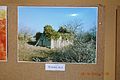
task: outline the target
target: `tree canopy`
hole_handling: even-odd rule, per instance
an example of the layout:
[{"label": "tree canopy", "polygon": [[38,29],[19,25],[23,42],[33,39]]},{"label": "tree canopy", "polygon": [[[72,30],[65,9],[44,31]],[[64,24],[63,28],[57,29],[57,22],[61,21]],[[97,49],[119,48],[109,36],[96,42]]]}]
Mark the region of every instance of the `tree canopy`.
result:
[{"label": "tree canopy", "polygon": [[45,36],[49,39],[52,39],[50,38],[57,40],[55,39],[59,39],[61,35],[62,39],[70,39],[70,35],[71,36],[69,31],[67,30],[68,29],[62,26],[57,30],[59,31],[55,31],[52,27],[51,25],[45,25],[44,30],[44,32],[43,32]]}]

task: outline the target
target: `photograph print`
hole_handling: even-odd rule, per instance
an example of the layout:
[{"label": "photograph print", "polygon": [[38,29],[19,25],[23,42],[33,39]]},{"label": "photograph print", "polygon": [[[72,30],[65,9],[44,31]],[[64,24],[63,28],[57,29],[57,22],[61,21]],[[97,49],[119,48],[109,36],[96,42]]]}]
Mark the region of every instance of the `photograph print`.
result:
[{"label": "photograph print", "polygon": [[97,36],[98,16],[98,7],[52,7],[26,6],[19,6],[18,9],[18,40],[17,45],[18,43],[17,54],[17,60],[20,62],[48,62],[53,63],[51,62],[68,63],[96,63],[97,58],[96,47],[97,49],[97,44],[96,40]]},{"label": "photograph print", "polygon": [[7,19],[7,7],[5,6],[0,6],[0,61],[6,61],[7,59],[7,23],[6,25]]}]

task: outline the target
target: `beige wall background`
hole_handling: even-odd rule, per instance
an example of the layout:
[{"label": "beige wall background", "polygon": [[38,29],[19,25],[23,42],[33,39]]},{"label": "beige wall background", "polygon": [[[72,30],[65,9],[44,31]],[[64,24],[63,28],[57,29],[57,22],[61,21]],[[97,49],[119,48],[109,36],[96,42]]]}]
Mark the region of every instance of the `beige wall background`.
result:
[{"label": "beige wall background", "polygon": [[[116,44],[116,10],[118,5],[120,5],[120,0],[77,0],[0,0],[0,5],[8,6],[8,62],[6,63],[0,63],[0,80],[115,80],[115,62]],[[100,26],[99,24],[99,28],[98,37],[99,35],[98,42],[98,60],[97,64],[66,64],[66,71],[64,72],[55,72],[45,71],[44,68],[45,63],[18,63],[17,60],[17,17],[17,6],[21,5],[21,6],[25,5],[32,6],[94,6],[100,4],[101,4],[100,10],[99,14],[103,14],[99,16],[99,21],[103,23]],[[92,71],[99,73],[103,73],[102,75],[98,76],[86,75],[88,76],[82,75],[81,76],[81,72],[94,72]]]}]

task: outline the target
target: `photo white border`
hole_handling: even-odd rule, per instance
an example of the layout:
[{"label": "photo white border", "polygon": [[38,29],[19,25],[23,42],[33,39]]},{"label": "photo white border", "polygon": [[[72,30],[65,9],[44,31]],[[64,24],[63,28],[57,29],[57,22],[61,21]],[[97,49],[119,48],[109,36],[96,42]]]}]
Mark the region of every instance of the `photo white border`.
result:
[{"label": "photo white border", "polygon": [[59,6],[27,6],[23,5],[25,6],[17,6],[17,23],[19,19],[18,20],[18,16],[19,12],[18,14],[18,8],[21,7],[30,7],[31,9],[31,7],[35,8],[33,7],[38,8],[36,7],[41,8],[96,8],[97,10],[97,15],[96,28],[97,28],[96,31],[96,54],[95,63],[76,63],[62,62],[41,62],[27,61],[19,61],[19,57],[18,56],[19,56],[18,49],[19,48],[18,43],[18,23],[17,25],[17,62],[20,63],[35,63],[39,64],[37,63],[41,64],[39,63],[46,64],[94,64],[94,65],[98,63],[97,60],[98,62],[97,57],[98,57],[97,54],[98,56],[97,52],[98,44],[97,40],[98,34],[99,20],[99,6],[98,5],[94,6],[87,6],[89,7],[81,6],[73,7]]}]

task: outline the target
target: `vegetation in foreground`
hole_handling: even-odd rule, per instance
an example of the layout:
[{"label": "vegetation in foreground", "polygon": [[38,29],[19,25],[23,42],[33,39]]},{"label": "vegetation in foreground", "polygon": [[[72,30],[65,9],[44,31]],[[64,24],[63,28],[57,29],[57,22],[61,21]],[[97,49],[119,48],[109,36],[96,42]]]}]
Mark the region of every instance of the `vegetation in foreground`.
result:
[{"label": "vegetation in foreground", "polygon": [[[32,45],[30,45],[26,42],[30,41],[30,39],[28,33],[20,33],[18,36],[18,53],[19,53],[18,55],[19,61],[26,61],[43,62],[59,62],[76,63],[95,63],[96,59],[96,27],[94,27],[88,31],[86,32],[82,31],[81,26],[81,24],[79,23],[73,23],[73,22],[70,24],[65,24],[64,27],[66,27],[62,30],[67,29],[68,29],[70,33],[74,36],[73,43],[72,45],[66,46],[62,48],[54,49],[50,49],[43,47],[38,46],[36,47]],[[59,33],[57,33],[54,31],[52,32],[57,34],[55,36],[51,36],[54,34],[51,35],[51,30],[47,30],[48,35],[49,39],[50,37],[57,38],[59,37]],[[20,37],[21,34],[25,35],[22,37]],[[50,27],[49,25],[50,29],[53,29]]]}]

